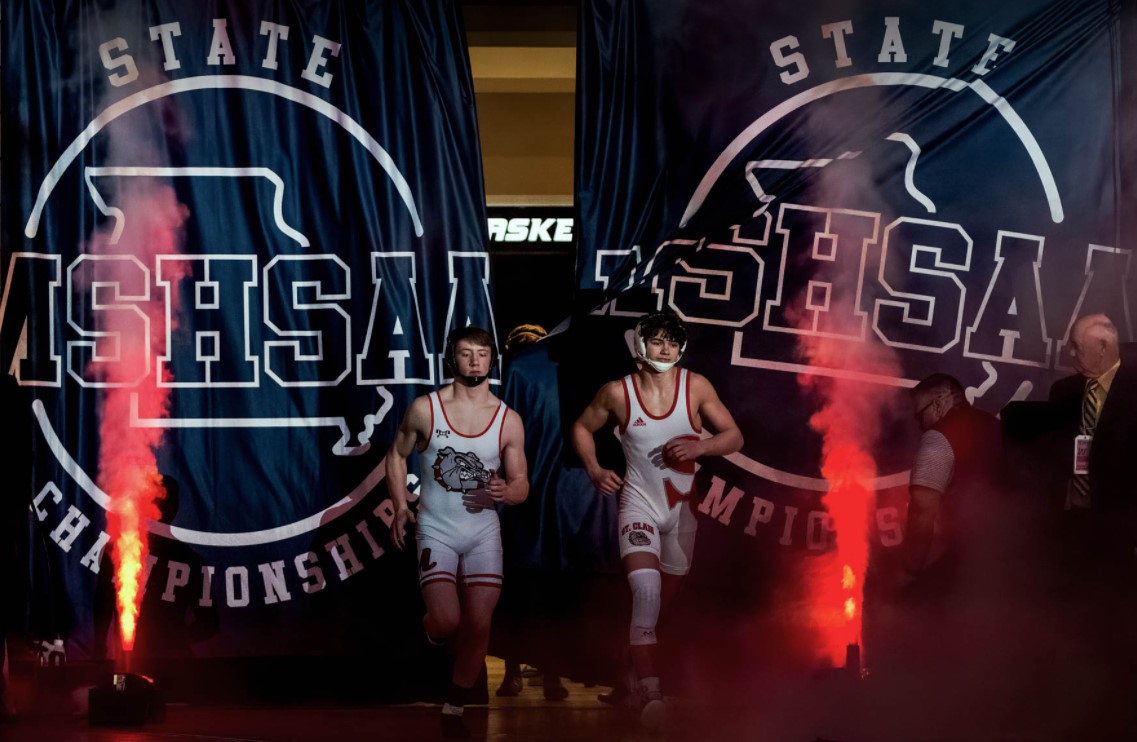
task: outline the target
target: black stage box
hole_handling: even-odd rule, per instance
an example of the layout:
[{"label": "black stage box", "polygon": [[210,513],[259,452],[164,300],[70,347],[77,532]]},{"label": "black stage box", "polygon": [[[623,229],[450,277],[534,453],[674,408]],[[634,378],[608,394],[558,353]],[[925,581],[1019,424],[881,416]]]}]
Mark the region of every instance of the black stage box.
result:
[{"label": "black stage box", "polygon": [[141,725],[147,722],[160,720],[164,713],[165,707],[157,685],[152,679],[142,675],[126,673],[117,673],[110,675],[108,681],[89,689],[89,723],[98,726],[124,726]]}]

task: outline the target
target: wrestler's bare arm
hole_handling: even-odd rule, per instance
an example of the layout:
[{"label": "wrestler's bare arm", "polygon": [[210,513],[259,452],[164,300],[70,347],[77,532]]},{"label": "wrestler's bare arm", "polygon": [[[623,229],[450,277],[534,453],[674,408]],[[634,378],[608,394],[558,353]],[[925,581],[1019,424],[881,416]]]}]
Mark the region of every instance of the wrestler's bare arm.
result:
[{"label": "wrestler's bare arm", "polygon": [[664,454],[670,461],[681,462],[691,460],[703,456],[722,456],[738,451],[742,448],[743,438],[741,432],[729,411],[722,402],[712,384],[702,375],[690,371],[688,381],[690,388],[690,402],[692,412],[705,428],[713,434],[709,437],[698,440],[678,438],[671,441],[664,447]]},{"label": "wrestler's bare arm", "polygon": [[620,413],[623,409],[624,401],[622,385],[619,380],[604,385],[578,419],[573,424],[571,434],[574,447],[589,477],[600,492],[605,495],[615,494],[623,485],[623,479],[611,470],[601,467],[596,456],[594,433],[612,421],[620,422]]},{"label": "wrestler's bare arm", "polygon": [[504,480],[493,472],[487,486],[488,493],[494,501],[512,505],[519,504],[527,498],[529,487],[526,459],[524,449],[524,430],[522,421],[515,411],[509,409],[503,422],[501,458],[505,474]]},{"label": "wrestler's bare arm", "polygon": [[415,399],[403,419],[385,459],[385,476],[390,496],[395,508],[394,516],[390,528],[393,546],[401,550],[404,546],[406,535],[406,523],[415,523],[415,516],[408,508],[407,473],[407,460],[421,441],[427,440],[430,433],[430,421],[429,398],[425,396]]}]

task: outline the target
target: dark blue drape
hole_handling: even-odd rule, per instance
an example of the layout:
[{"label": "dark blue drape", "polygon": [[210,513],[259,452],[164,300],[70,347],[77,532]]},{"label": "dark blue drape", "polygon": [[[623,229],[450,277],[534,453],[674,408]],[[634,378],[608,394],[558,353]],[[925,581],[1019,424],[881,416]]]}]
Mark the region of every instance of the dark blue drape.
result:
[{"label": "dark blue drape", "polygon": [[[76,658],[98,651],[103,627],[92,628],[108,570],[100,568],[107,493],[98,490],[100,455],[112,443],[99,435],[104,380],[144,398],[160,389],[169,393],[165,412],[140,411],[123,436],[144,428],[163,430],[157,467],[179,485],[151,539],[153,556],[139,642],[155,622],[193,623],[196,631],[163,630],[144,650],[154,656],[338,653],[377,633],[373,622],[416,625],[421,608],[408,556],[388,554],[382,456],[410,399],[445,381],[440,352],[448,329],[469,323],[493,328],[482,175],[470,71],[459,9],[454,2],[123,2],[4,3],[2,361],[36,402],[20,410],[31,423],[35,454],[16,465],[32,469],[36,530],[71,600],[36,632],[69,634]],[[105,375],[120,359],[103,317],[127,317],[151,351],[130,379]]]},{"label": "dark blue drape", "polygon": [[[693,335],[685,365],[708,376],[744,431],[746,447],[729,461],[708,462],[703,473],[714,500],[702,512],[717,537],[698,541],[707,580],[756,548],[824,550],[820,437],[808,423],[823,402],[799,379],[839,380],[895,400],[879,409],[881,431],[872,446],[879,473],[879,539],[898,543],[904,488],[915,435],[900,392],[935,370],[956,374],[977,406],[996,412],[1012,399],[1042,396],[1052,380],[1069,372],[1065,335],[1074,316],[1100,310],[1113,316],[1125,338],[1133,338],[1131,239],[1123,230],[1121,119],[1120,4],[1106,0],[963,2],[947,8],[917,3],[787,3],[596,2],[581,3],[578,67],[577,171],[579,311],[591,311],[589,333],[624,333],[643,312],[669,306],[689,321]],[[872,378],[855,375],[856,360],[870,350],[889,357],[893,369]],[[822,341],[837,349],[836,357],[809,367],[803,348]]]}]

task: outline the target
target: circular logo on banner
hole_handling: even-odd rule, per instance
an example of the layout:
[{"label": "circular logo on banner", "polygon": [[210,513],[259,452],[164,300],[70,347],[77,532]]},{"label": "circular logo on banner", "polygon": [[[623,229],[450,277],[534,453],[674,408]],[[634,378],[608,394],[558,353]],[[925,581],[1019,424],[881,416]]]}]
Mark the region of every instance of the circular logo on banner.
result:
[{"label": "circular logo on banner", "polygon": [[[68,332],[56,377],[35,384],[61,389],[56,397],[41,393],[32,410],[49,452],[90,501],[106,509],[111,497],[100,489],[93,423],[100,417],[103,455],[118,441],[144,431],[160,441],[158,466],[180,482],[184,528],[151,522],[151,532],[195,545],[237,547],[273,543],[308,533],[348,511],[383,479],[383,451],[371,448],[372,435],[395,405],[387,384],[436,383],[435,368],[420,331],[384,314],[378,290],[414,293],[415,248],[423,235],[422,216],[404,172],[362,123],[319,96],[274,80],[240,75],[211,75],[172,80],[141,89],[108,105],[65,150],[42,181],[24,233],[43,244],[58,231],[51,220],[74,219],[73,208],[92,215],[77,254],[56,254],[57,285]],[[155,120],[159,138],[184,128],[183,151],[170,155],[148,145]],[[396,225],[385,230],[401,239],[400,252],[376,250],[382,240],[366,228],[378,219]],[[239,108],[258,130],[230,129],[217,101]],[[358,206],[385,199],[399,207],[397,213],[365,214]],[[124,413],[113,421],[101,404],[111,394],[122,395]],[[320,147],[288,147],[274,137],[319,137]],[[67,203],[79,178],[88,203]],[[133,358],[126,350],[132,337],[148,350]],[[384,193],[358,198],[359,183]],[[346,193],[321,192],[329,186],[347,186]],[[94,409],[96,418],[77,415],[77,408]],[[387,321],[398,326],[393,343]]]},{"label": "circular logo on banner", "polygon": [[[800,92],[765,112],[737,135],[706,171],[685,208],[680,230],[716,237],[663,244],[660,253],[678,243],[686,248],[673,274],[656,280],[656,292],[686,320],[705,328],[690,365],[708,374],[743,428],[747,447],[727,458],[741,469],[770,482],[801,490],[827,492],[830,484],[818,474],[819,442],[809,428],[820,386],[838,384],[839,394],[863,400],[865,439],[885,441],[873,487],[882,490],[907,484],[909,460],[895,441],[912,424],[901,394],[933,371],[959,377],[974,405],[994,412],[1013,399],[1024,399],[1045,376],[1051,376],[1062,344],[1047,334],[1039,277],[1045,239],[1066,222],[1066,209],[1050,163],[1032,131],[1010,103],[984,82],[913,73],[871,73],[831,81]],[[743,219],[735,215],[741,202],[753,208]],[[954,132],[960,121],[974,127],[972,131]],[[993,172],[992,152],[998,152],[998,172]]]}]

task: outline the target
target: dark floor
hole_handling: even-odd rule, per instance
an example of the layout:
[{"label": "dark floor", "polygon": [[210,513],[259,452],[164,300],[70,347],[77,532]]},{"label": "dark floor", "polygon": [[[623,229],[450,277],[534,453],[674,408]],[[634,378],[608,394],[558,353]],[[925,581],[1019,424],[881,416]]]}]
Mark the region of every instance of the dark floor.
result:
[{"label": "dark floor", "polygon": [[[7,742],[128,742],[172,739],[289,741],[296,740],[439,740],[439,706],[428,704],[376,705],[290,704],[222,705],[167,704],[164,719],[137,726],[99,726],[90,724],[86,710],[87,687],[37,687],[37,675],[13,677],[12,694],[19,712],[17,718],[0,723],[0,740]],[[504,668],[501,661],[490,657],[488,665],[491,694],[490,705],[468,707],[465,720],[474,738],[528,740],[643,740],[660,738],[641,729],[633,713],[598,702],[597,693],[608,689],[565,682],[570,695],[563,701],[546,701],[540,686],[527,685],[516,698],[498,698],[491,692],[499,686]],[[707,739],[702,730],[675,728],[681,739]],[[684,714],[676,710],[675,722],[685,725]]]},{"label": "dark floor", "polygon": [[[880,673],[856,680],[840,672],[805,677],[776,672],[757,677],[741,698],[726,688],[700,700],[669,698],[669,724],[661,735],[642,730],[633,712],[599,703],[595,695],[604,689],[566,681],[569,697],[563,701],[546,701],[540,687],[526,686],[518,698],[498,698],[491,692],[499,686],[504,667],[499,659],[488,660],[490,704],[467,707],[466,722],[475,739],[607,742],[629,740],[808,742],[1023,742],[1056,740],[1105,741],[1137,739],[1132,694],[1092,672],[1080,677],[1074,661],[1066,684],[1055,685],[1041,672],[1036,686],[1008,685],[990,674],[966,671],[938,682],[925,675],[887,677]],[[126,742],[160,740],[256,740],[266,742],[290,742],[294,740],[440,740],[438,705],[312,702],[168,704],[164,719],[135,726],[99,726],[90,724],[86,707],[87,687],[36,686],[37,675],[14,677],[13,694],[20,717],[0,723],[1,742]],[[1053,661],[1063,663],[1067,658],[1058,650]]]},{"label": "dark floor", "polygon": [[[182,739],[290,741],[295,740],[432,740],[440,738],[437,706],[415,705],[366,708],[300,707],[279,708],[226,706],[212,707],[171,706],[164,721],[136,727],[111,728],[90,726],[85,717],[65,716],[31,718],[0,726],[0,738],[8,742],[116,742]],[[651,738],[635,726],[633,719],[598,705],[594,698],[591,704],[572,700],[555,706],[550,702],[514,703],[467,709],[466,721],[475,738],[531,740],[631,740]]]}]

